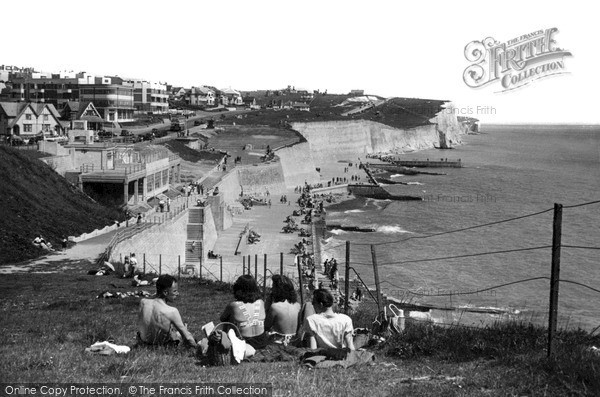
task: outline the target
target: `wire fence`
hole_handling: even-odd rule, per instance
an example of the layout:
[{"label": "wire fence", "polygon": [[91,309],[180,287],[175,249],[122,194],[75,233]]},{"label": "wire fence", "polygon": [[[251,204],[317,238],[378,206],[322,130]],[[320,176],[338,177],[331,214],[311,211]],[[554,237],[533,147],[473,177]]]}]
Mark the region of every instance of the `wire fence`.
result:
[{"label": "wire fence", "polygon": [[[188,274],[219,281],[232,282],[243,273],[253,275],[266,292],[270,285],[270,278],[275,274],[283,274],[294,280],[303,300],[308,298],[312,290],[319,287],[329,288],[340,305],[340,310],[352,310],[354,305],[370,305],[379,312],[391,301],[404,308],[406,318],[416,322],[423,322],[449,327],[486,328],[490,323],[471,317],[484,314],[494,321],[503,318],[523,320],[519,312],[497,307],[496,291],[506,290],[509,294],[526,291],[542,302],[546,299],[540,295],[540,290],[551,296],[547,305],[548,315],[541,320],[549,323],[549,355],[552,350],[550,346],[556,335],[559,285],[567,285],[595,294],[600,293],[600,287],[589,284],[599,280],[560,278],[561,249],[596,253],[600,247],[585,243],[561,244],[562,209],[572,210],[600,203],[600,200],[580,204],[565,206],[556,203],[555,208],[492,222],[442,232],[375,243],[336,243],[323,249],[326,258],[341,254],[346,246],[346,263],[341,264],[340,269],[344,283],[321,271],[310,271],[312,265],[297,257],[293,264],[282,253],[221,256],[205,259],[197,264],[187,264],[182,268],[182,258],[177,256],[141,254],[144,271],[175,274],[180,277]],[[539,217],[554,211],[552,244],[486,250],[482,247],[478,252],[469,252],[453,255],[427,255],[435,246],[423,244],[438,236],[496,227],[502,224]],[[503,276],[502,282],[483,286],[480,280],[469,280],[472,288],[464,290],[453,290],[449,287],[434,289],[414,288],[404,279],[390,279],[386,274],[381,281],[378,273],[383,269],[392,266],[414,265],[420,268],[426,265],[444,266],[450,276],[453,271],[466,274],[482,265],[480,261],[487,257],[509,256],[515,254],[526,258],[538,274],[532,274],[528,277],[519,277],[508,264],[503,271],[509,274],[515,273],[514,277]],[[387,252],[403,248],[409,242],[424,245],[418,257],[399,260],[385,254],[379,262],[376,257],[378,248],[385,247]],[[473,301],[461,302],[460,297],[475,298],[484,298],[484,304],[473,304]],[[552,271],[545,270],[541,273],[535,266],[547,264],[551,257]],[[423,267],[423,278],[432,278],[436,275]],[[448,313],[438,318],[431,316],[432,311]],[[364,319],[363,325],[368,326],[371,319]],[[421,302],[425,299],[435,299],[431,302]],[[315,239],[323,237],[313,233]],[[592,332],[600,329],[599,324]],[[520,264],[518,260],[509,263]]]},{"label": "wire fence", "polygon": [[[465,322],[465,313],[483,313],[495,316],[490,319],[497,320],[499,316],[505,315],[510,318],[523,319],[516,316],[519,312],[486,305],[459,304],[459,297],[475,298],[487,294],[494,300],[490,293],[505,289],[513,293],[515,288],[527,289],[541,299],[540,292],[545,289],[550,296],[550,301],[547,305],[549,315],[543,319],[549,321],[549,331],[556,332],[558,309],[558,291],[560,285],[570,285],[593,294],[600,294],[600,287],[589,284],[598,281],[591,278],[575,280],[560,277],[561,250],[595,253],[600,247],[592,244],[561,244],[562,209],[575,209],[600,203],[600,200],[565,206],[558,204],[553,208],[502,220],[442,232],[371,243],[358,242],[347,248],[347,255],[353,259],[348,264],[365,287],[374,291],[371,296],[378,301],[390,299],[401,304],[406,308],[421,310],[425,309],[452,312],[451,318],[457,321],[446,322],[444,315],[437,319],[427,319],[439,325],[480,328],[488,325],[479,319],[479,327]],[[552,244],[502,249],[481,249],[477,252],[440,256],[426,255],[439,246],[427,245],[417,254],[418,258],[397,259],[399,253],[410,241],[413,254],[417,251],[417,242],[424,242],[439,236],[487,228],[494,228],[501,224],[540,216],[554,211]],[[453,271],[474,270],[481,266],[481,258],[489,256],[509,255],[518,253],[533,264],[543,266],[552,260],[552,271],[544,270],[544,273],[510,280],[505,274],[511,274],[512,270],[508,264],[503,270],[503,282],[492,285],[481,285],[478,280],[470,280],[475,287],[465,290],[454,290],[450,287],[442,288],[411,288],[411,283],[404,280],[391,280],[387,278],[378,282],[378,271],[393,266],[397,269],[407,265],[424,266],[443,266],[450,275]],[[330,255],[344,256],[340,249],[343,243],[325,247]],[[383,260],[377,262],[375,253],[382,247],[386,248]],[[435,273],[423,267],[423,278],[435,277]],[[424,298],[437,301],[425,303],[421,302]],[[447,280],[441,280],[441,285],[450,285]],[[569,267],[575,263],[573,258],[569,258]],[[372,254],[370,258],[366,247],[371,247]],[[451,300],[440,303],[440,298],[448,298]],[[590,260],[600,262],[596,255]],[[592,332],[600,329],[599,324]],[[424,321],[416,317],[414,321]],[[599,299],[597,295],[590,299]],[[385,297],[379,299],[380,293]],[[411,317],[409,309],[407,317]],[[512,263],[518,263],[518,259]],[[414,270],[410,268],[412,275]]]}]

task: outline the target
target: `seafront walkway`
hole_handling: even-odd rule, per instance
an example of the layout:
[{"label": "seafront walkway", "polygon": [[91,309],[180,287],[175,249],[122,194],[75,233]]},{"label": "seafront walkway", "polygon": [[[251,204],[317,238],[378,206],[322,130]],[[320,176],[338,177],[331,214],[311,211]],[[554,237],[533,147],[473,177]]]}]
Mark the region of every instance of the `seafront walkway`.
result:
[{"label": "seafront walkway", "polygon": [[[226,230],[221,231],[213,249],[214,253],[222,256],[223,270],[222,281],[232,281],[243,273],[244,258],[247,267],[248,263],[248,255],[250,255],[250,273],[255,275],[255,267],[257,267],[260,280],[264,273],[264,254],[267,254],[267,276],[280,273],[280,253],[283,253],[283,266],[284,274],[296,278],[298,274],[294,260],[296,256],[289,251],[303,238],[298,236],[298,232],[286,234],[282,232],[285,220],[288,215],[292,215],[293,210],[298,209],[297,199],[299,195],[292,192],[287,194],[288,204],[280,203],[281,195],[269,195],[273,205],[255,205],[249,210],[245,210],[241,213],[233,216],[233,225]],[[210,272],[208,276],[203,273],[203,277],[215,279],[220,279],[220,259],[208,259],[202,271]],[[253,230],[261,236],[259,241],[253,244],[248,244],[247,240],[248,232],[239,237],[246,228]],[[299,225],[306,229],[311,230],[311,225],[300,224],[301,217],[294,217]],[[257,258],[257,266],[254,265]]]}]

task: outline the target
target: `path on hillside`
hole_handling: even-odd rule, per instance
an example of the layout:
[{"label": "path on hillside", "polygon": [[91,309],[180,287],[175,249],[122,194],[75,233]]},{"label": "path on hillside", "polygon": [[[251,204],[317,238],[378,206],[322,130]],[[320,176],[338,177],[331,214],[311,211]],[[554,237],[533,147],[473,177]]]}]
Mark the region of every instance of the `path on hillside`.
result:
[{"label": "path on hillside", "polygon": [[103,253],[113,236],[119,229],[118,229],[102,235],[83,241],[64,251],[57,251],[46,256],[17,264],[7,265],[0,267],[0,274],[21,273],[34,273],[56,272],[70,269],[70,264],[86,262],[90,262],[91,267],[97,258]]}]

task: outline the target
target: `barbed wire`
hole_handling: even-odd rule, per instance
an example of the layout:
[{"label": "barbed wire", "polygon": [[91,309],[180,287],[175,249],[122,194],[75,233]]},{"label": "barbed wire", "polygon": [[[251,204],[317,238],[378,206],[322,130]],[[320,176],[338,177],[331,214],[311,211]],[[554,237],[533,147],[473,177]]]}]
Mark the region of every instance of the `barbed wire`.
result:
[{"label": "barbed wire", "polygon": [[589,202],[573,205],[563,205],[563,208],[573,208],[590,205],[600,203],[600,200],[598,200],[596,201]]},{"label": "barbed wire", "polygon": [[581,283],[575,281],[567,280],[560,279],[559,281],[561,282],[574,284],[577,285],[587,288],[596,292],[600,293],[600,290],[597,289]]},{"label": "barbed wire", "polygon": [[[515,282],[506,283],[474,291],[468,292],[443,293],[441,294],[431,294],[415,292],[414,291],[403,289],[406,291],[411,294],[421,296],[444,296],[465,295],[476,294],[487,291],[511,285],[532,281],[543,279],[549,280],[550,278],[546,276],[539,276],[541,277],[536,277],[514,281]],[[386,283],[391,285],[402,290],[403,288],[386,280],[379,283],[381,284]]]},{"label": "barbed wire", "polygon": [[413,239],[421,239],[433,237],[475,229],[485,227],[517,220],[539,215],[548,212],[553,211],[553,208],[551,208],[546,210],[534,213],[521,216],[488,223],[449,231],[431,234],[423,236],[417,236],[409,237],[404,239],[385,242],[377,243],[369,244],[371,243],[354,243],[353,245],[365,246],[368,245],[375,245],[373,246],[398,243],[406,241]]},{"label": "barbed wire", "polygon": [[596,250],[600,250],[600,247],[579,246],[569,245],[562,245],[561,243],[561,247],[568,248],[583,249]]},{"label": "barbed wire", "polygon": [[[553,245],[548,245],[544,246],[533,247],[517,249],[483,252],[483,253],[468,254],[453,256],[433,258],[413,260],[404,261],[388,262],[383,262],[378,264],[378,266],[399,264],[414,263],[452,259],[490,255],[504,253],[520,252],[525,251],[530,251],[534,250],[551,248]],[[373,264],[370,263],[361,263],[355,262],[354,264],[368,266]]]}]

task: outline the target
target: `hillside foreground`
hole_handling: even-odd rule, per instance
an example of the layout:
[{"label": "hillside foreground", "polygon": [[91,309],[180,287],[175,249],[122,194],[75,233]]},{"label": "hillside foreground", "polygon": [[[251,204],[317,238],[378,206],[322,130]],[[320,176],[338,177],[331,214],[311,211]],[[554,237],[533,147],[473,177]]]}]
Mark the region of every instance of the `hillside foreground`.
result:
[{"label": "hillside foreground", "polygon": [[123,213],[117,209],[105,207],[94,201],[58,174],[50,166],[37,159],[41,153],[31,150],[19,150],[6,146],[0,146],[0,198],[1,208],[0,237],[0,264],[14,263],[38,257],[48,252],[33,245],[32,242],[37,235],[41,235],[56,248],[60,247],[63,238],[87,233],[125,219]]},{"label": "hillside foreground", "polygon": [[[478,329],[437,327],[429,324],[408,324],[404,333],[373,349],[377,359],[371,364],[352,368],[309,369],[296,362],[250,363],[227,367],[205,367],[200,365],[191,350],[137,347],[125,355],[95,356],[83,351],[93,343],[113,338],[116,344],[132,346],[135,342],[136,318],[140,298],[136,296],[106,299],[96,297],[103,292],[154,291],[154,287],[132,287],[129,281],[115,276],[87,276],[88,266],[81,265],[64,274],[11,274],[0,277],[2,332],[0,375],[4,382],[105,382],[130,384],[151,383],[175,386],[187,382],[228,382],[271,383],[274,396],[376,396],[399,395],[424,396],[587,395],[591,396],[600,394],[600,357],[588,348],[600,344],[600,337],[574,331],[560,333],[555,355],[546,358],[546,335],[543,329],[525,325],[510,324]],[[191,332],[198,338],[202,324],[217,320],[226,303],[232,299],[230,285],[183,277],[180,281],[180,297],[176,305]],[[355,326],[369,326],[373,316],[373,308],[366,304],[353,315]]]}]

